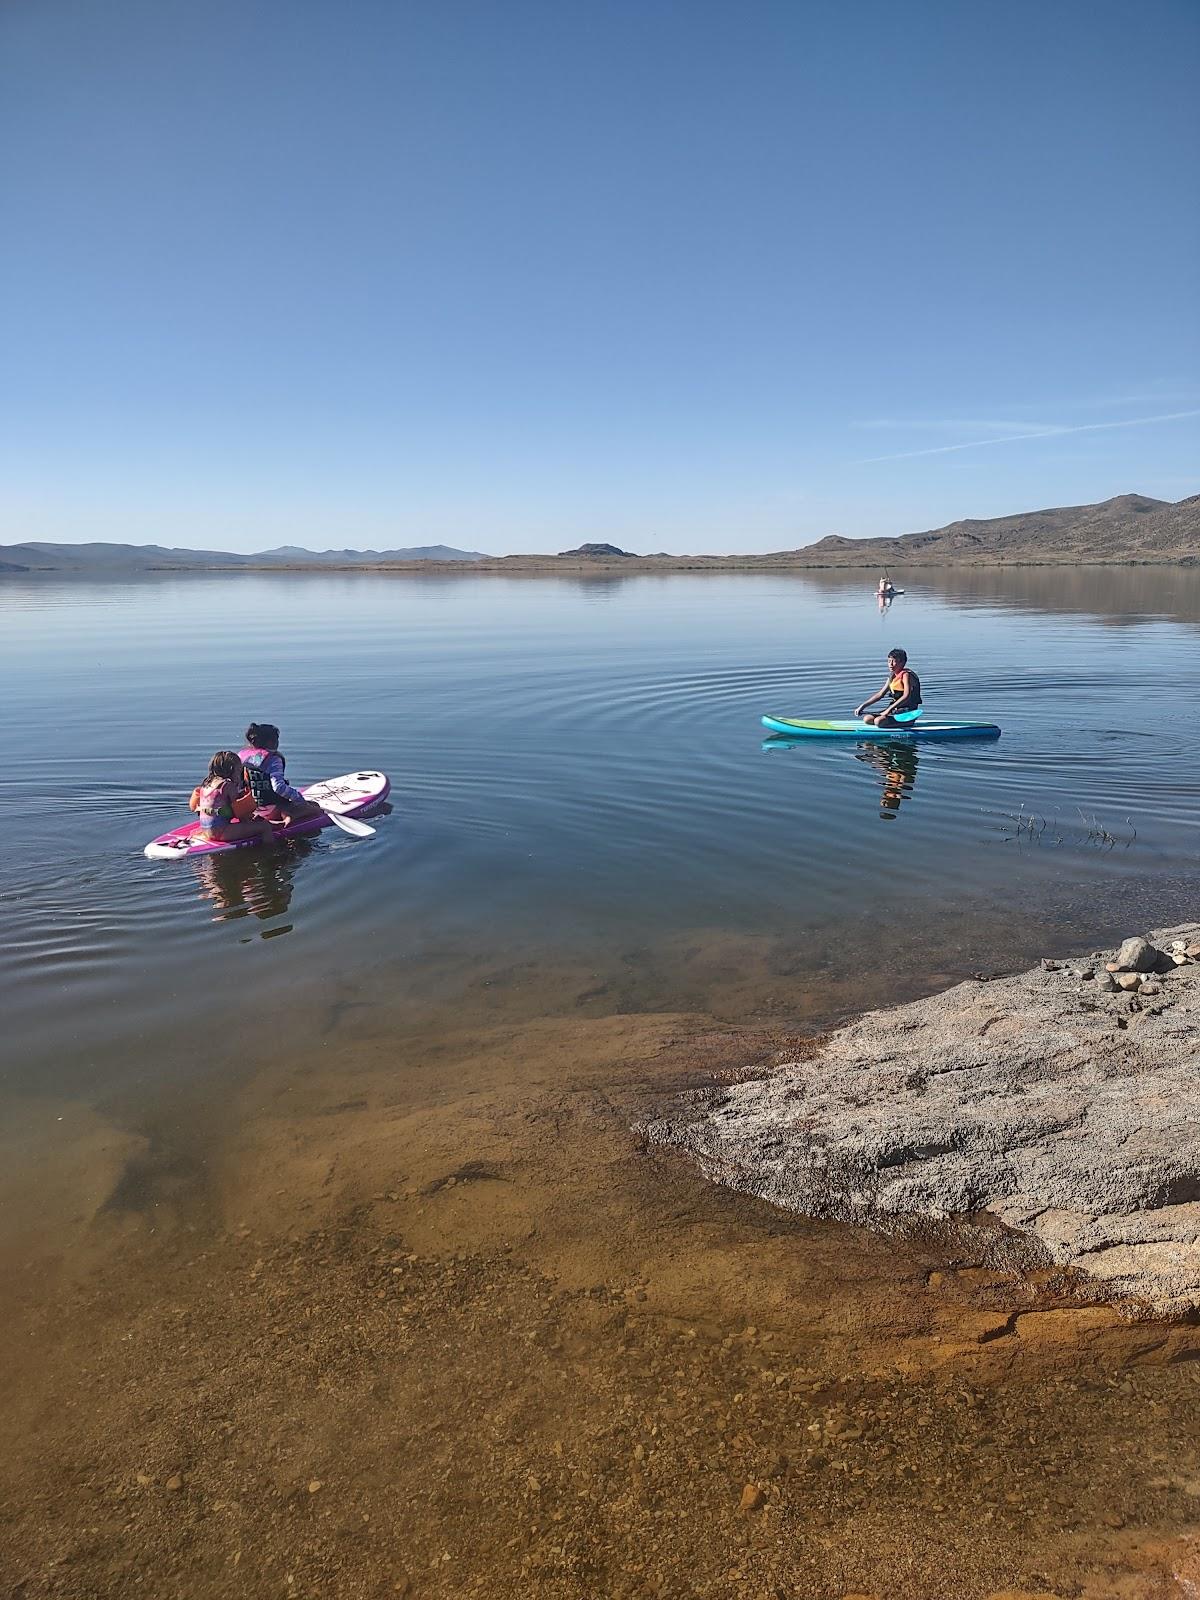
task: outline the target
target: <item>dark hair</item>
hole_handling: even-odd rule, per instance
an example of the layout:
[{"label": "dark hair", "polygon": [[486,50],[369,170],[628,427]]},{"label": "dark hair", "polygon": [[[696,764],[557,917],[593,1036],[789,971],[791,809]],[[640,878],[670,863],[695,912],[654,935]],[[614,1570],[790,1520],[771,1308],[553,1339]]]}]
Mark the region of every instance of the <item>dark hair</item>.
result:
[{"label": "dark hair", "polygon": [[245,735],[248,745],[258,748],[272,750],[277,748],[280,736],[278,727],[270,724],[263,724],[251,723],[247,729]]},{"label": "dark hair", "polygon": [[228,751],[217,751],[210,763],[208,776],[210,780],[216,778],[233,779],[239,776],[243,767],[239,757],[236,753]]},{"label": "dark hair", "polygon": [[908,658],[907,653],[903,648],[895,647],[888,652],[889,656],[897,660],[902,665],[906,663]]}]

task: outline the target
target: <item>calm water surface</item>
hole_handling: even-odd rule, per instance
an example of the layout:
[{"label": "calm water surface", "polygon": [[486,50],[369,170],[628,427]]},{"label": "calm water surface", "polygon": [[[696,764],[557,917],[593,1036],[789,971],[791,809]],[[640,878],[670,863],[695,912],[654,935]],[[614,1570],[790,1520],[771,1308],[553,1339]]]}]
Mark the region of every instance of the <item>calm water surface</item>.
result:
[{"label": "calm water surface", "polygon": [[[524,972],[569,959],[650,971],[639,1005],[697,1003],[662,951],[717,950],[735,995],[739,951],[787,948],[776,1005],[843,952],[863,967],[863,992],[918,961],[953,973],[965,927],[1004,953],[1062,933],[1080,939],[1181,906],[1193,884],[1200,802],[1189,700],[1200,619],[1200,577],[1165,570],[926,573],[881,617],[867,575],[713,575],[580,579],[212,576],[118,582],[0,579],[0,654],[8,733],[0,790],[4,837],[0,932],[6,1063],[0,1089],[91,1097],[201,1072],[228,1039],[253,1025],[288,1045],[296,1017],[311,1029],[313,995],[454,996],[477,958],[510,955]],[[391,773],[393,808],[365,844],[328,830],[312,843],[205,863],[145,861],[143,843],[185,817],[187,794],[215,748],[238,745],[249,718],[279,722],[294,781],[374,765]],[[908,648],[933,714],[998,720],[1000,742],[764,747],[761,713],[844,715],[882,680],[887,649]]]}]

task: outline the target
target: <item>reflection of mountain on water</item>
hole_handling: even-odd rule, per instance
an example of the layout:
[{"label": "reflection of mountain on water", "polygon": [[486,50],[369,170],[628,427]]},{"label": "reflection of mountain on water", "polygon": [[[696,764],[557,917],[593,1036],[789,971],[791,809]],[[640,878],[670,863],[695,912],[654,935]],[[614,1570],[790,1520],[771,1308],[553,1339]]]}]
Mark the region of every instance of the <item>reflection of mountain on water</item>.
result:
[{"label": "reflection of mountain on water", "polygon": [[1155,617],[1191,624],[1200,623],[1200,571],[1178,567],[1127,566],[1116,569],[1095,566],[1072,568],[1010,568],[1006,570],[964,569],[939,571],[928,584],[924,573],[909,588],[961,604],[987,604],[1050,613],[1087,614],[1116,625],[1143,624]]},{"label": "reflection of mountain on water", "polygon": [[635,574],[606,571],[594,574],[573,574],[566,578],[559,580],[589,599],[611,599]]},{"label": "reflection of mountain on water", "polygon": [[[988,605],[1049,614],[1086,614],[1115,625],[1142,624],[1157,617],[1186,624],[1200,624],[1200,568],[1158,565],[1083,565],[1072,567],[1031,566],[928,568],[893,571],[893,578],[911,598],[941,599],[956,606]],[[868,606],[876,595],[866,573],[830,571],[775,575],[832,594],[860,593]]]},{"label": "reflection of mountain on water", "polygon": [[[313,849],[313,840],[300,838],[283,847],[241,849],[224,853],[190,858],[190,863],[197,875],[201,895],[211,901],[216,909],[213,920],[224,921],[252,917],[265,922],[283,916],[290,907],[296,870]],[[291,923],[263,931],[261,937],[270,938],[291,931]]]}]

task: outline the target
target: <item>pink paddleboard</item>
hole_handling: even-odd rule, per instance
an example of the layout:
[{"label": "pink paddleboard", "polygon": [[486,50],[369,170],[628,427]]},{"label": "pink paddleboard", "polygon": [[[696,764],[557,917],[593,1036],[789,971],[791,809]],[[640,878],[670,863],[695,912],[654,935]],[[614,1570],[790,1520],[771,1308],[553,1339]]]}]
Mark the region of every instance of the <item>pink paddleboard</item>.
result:
[{"label": "pink paddleboard", "polygon": [[[359,771],[301,787],[305,798],[320,804],[332,801],[344,815],[356,816],[369,810],[386,798],[390,788],[388,776],[376,771]],[[192,821],[160,836],[148,843],[143,853],[151,859],[170,859],[225,852],[256,846],[257,840],[218,842],[200,837],[200,824]],[[311,833],[331,824],[327,816],[319,816],[276,830],[276,837],[283,839]]]}]

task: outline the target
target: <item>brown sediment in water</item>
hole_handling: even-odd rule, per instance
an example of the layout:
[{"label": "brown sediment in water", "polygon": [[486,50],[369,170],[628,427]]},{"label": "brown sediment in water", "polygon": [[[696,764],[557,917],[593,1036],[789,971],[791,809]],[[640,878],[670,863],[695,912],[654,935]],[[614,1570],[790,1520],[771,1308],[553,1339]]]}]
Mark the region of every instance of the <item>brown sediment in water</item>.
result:
[{"label": "brown sediment in water", "polygon": [[680,1157],[644,1148],[629,1126],[672,1091],[796,1053],[799,1041],[688,1015],[474,1022],[371,1037],[285,1059],[228,1090],[222,1114],[189,1163],[172,1152],[168,1127],[135,1136],[89,1122],[43,1186],[61,1196],[40,1234],[3,1256],[9,1299],[0,1480],[0,1570],[17,1596],[473,1595],[624,1596],[984,1597],[1005,1589],[1160,1599],[1181,1589],[1200,1500],[1200,1334],[1188,1325],[1142,1324],[1074,1299],[1071,1284],[967,1235],[898,1241],[782,1214],[704,1183]]}]

